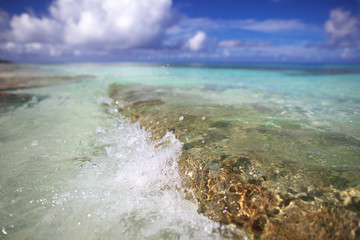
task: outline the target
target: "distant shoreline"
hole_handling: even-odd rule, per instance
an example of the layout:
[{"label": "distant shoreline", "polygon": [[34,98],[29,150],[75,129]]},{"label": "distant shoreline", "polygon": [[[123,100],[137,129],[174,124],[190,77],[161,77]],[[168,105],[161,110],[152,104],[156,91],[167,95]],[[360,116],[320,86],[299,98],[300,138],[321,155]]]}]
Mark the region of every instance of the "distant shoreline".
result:
[{"label": "distant shoreline", "polygon": [[7,60],[0,59],[0,64],[12,64],[12,62]]}]

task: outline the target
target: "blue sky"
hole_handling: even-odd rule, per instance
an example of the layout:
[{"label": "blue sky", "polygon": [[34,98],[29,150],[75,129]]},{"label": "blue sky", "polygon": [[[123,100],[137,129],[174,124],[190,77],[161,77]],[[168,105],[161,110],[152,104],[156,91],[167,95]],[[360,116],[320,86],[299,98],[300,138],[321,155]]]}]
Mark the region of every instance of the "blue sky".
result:
[{"label": "blue sky", "polygon": [[56,0],[52,1],[26,0],[0,0],[0,58],[21,62],[61,62],[96,61],[128,61],[193,62],[197,61],[232,62],[360,62],[360,0],[195,0]]}]

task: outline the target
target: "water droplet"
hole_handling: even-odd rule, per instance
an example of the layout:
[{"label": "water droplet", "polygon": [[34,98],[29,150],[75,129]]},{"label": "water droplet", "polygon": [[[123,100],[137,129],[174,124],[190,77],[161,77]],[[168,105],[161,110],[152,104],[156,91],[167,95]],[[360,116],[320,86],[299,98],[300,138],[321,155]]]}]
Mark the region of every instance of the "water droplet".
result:
[{"label": "water droplet", "polygon": [[105,131],[100,127],[99,126],[96,130],[96,133],[105,133]]}]

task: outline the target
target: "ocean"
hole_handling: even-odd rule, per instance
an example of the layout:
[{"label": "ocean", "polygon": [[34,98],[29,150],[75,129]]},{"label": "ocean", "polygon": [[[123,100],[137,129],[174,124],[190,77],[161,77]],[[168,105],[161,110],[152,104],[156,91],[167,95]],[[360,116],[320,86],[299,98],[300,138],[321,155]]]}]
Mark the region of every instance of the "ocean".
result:
[{"label": "ocean", "polygon": [[355,239],[360,237],[360,65],[262,64],[213,64],[87,63],[89,64],[29,65],[0,66],[0,79],[3,83],[0,101],[0,238],[9,239],[231,239],[273,238],[312,239],[316,238]]}]

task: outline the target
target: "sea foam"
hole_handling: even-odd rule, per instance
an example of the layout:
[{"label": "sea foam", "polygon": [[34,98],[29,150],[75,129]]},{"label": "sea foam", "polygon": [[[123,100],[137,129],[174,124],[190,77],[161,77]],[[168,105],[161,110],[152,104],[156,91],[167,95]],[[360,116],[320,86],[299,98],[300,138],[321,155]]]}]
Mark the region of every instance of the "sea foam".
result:
[{"label": "sea foam", "polygon": [[56,227],[59,239],[71,238],[75,236],[80,239],[86,238],[91,239],[175,239],[221,239],[240,235],[244,236],[240,230],[230,226],[223,226],[198,213],[196,203],[186,200],[181,184],[181,178],[178,172],[178,160],[182,150],[182,143],[171,133],[167,133],[161,140],[152,140],[150,132],[140,128],[138,123],[134,124],[123,118],[110,107],[109,111],[113,117],[107,125],[99,127],[94,130],[93,145],[94,152],[89,154],[78,166],[78,176],[65,184],[62,192],[54,193],[52,201],[48,199],[44,205],[53,206],[43,218],[42,224],[38,227],[37,231],[43,232],[44,236],[53,232],[52,227]]}]

